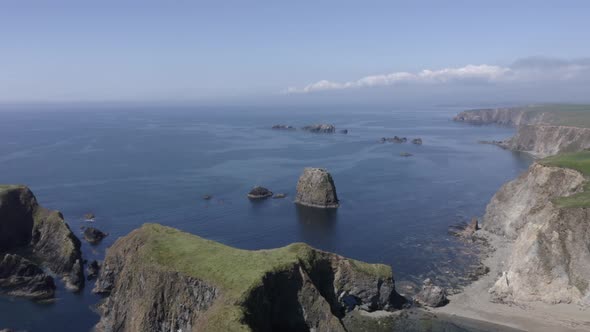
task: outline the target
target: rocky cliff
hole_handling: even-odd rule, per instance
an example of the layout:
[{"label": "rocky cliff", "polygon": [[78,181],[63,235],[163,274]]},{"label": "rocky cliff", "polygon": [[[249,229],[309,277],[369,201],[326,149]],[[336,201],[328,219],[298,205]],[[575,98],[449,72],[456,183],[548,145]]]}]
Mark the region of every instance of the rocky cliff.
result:
[{"label": "rocky cliff", "polygon": [[504,185],[495,195],[487,207],[483,225],[484,230],[506,237],[514,241],[510,256],[505,262],[504,271],[490,291],[503,301],[541,301],[549,303],[577,303],[586,305],[590,304],[590,290],[588,278],[590,274],[590,210],[586,207],[562,207],[555,202],[560,197],[567,197],[584,191],[585,176],[574,170],[534,163],[529,170],[518,178]]},{"label": "rocky cliff", "polygon": [[458,114],[453,118],[454,121],[475,124],[495,124],[511,126],[529,125],[532,124],[548,123],[552,116],[551,114],[544,112],[538,112],[529,110],[526,108],[492,108],[488,109],[478,109],[465,111]]},{"label": "rocky cliff", "polygon": [[495,143],[510,150],[527,152],[540,158],[564,152],[574,152],[590,148],[590,129],[581,127],[556,125],[558,121],[558,113],[546,111],[537,111],[525,107],[521,108],[481,109],[461,112],[452,119],[455,121],[476,124],[496,124],[514,126],[518,128],[515,136],[507,140]]},{"label": "rocky cliff", "polygon": [[527,152],[535,156],[540,158],[565,152],[574,152],[590,148],[590,129],[567,126],[537,125],[524,125],[519,127],[515,136],[498,144],[501,146],[512,150]]},{"label": "rocky cliff", "polygon": [[72,232],[65,222],[61,213],[57,211],[51,211],[39,205],[33,193],[26,186],[10,185],[0,185],[0,252],[22,251],[24,249],[32,254],[32,260],[38,262],[63,278],[67,287],[73,290],[79,290],[84,282],[80,246],[80,242]]},{"label": "rocky cliff", "polygon": [[342,318],[351,308],[358,307],[368,311],[393,308],[401,304],[402,298],[395,292],[391,269],[383,265],[363,263],[318,250],[299,243],[272,250],[247,251],[233,248],[170,228],[154,224],[147,224],[118,240],[108,251],[94,292],[108,295],[100,309],[102,317],[96,328],[103,331],[346,331]]}]

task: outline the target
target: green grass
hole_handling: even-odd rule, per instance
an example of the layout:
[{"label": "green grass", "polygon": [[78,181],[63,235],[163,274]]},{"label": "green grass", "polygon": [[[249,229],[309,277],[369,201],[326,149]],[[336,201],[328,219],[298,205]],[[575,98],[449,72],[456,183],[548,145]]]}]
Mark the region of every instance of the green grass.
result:
[{"label": "green grass", "polygon": [[[243,315],[243,308],[236,304],[243,303],[250,291],[261,284],[263,277],[266,273],[281,271],[289,268],[298,263],[310,267],[315,260],[326,254],[303,243],[295,243],[278,249],[249,251],[234,248],[171,228],[155,224],[145,224],[140,230],[147,237],[141,257],[142,261],[152,263],[163,268],[183,273],[205,281],[219,288],[222,292],[224,305],[220,306],[209,318],[209,327],[213,330],[241,330],[245,328],[241,322]],[[392,277],[391,267],[385,265],[377,264],[370,264],[353,260],[349,260],[356,272],[374,275],[385,278]]]},{"label": "green grass", "polygon": [[536,105],[531,105],[509,108],[518,111],[523,111],[533,113],[547,113],[551,116],[546,117],[546,124],[551,125],[573,126],[574,127],[590,128],[590,104],[540,104]]},{"label": "green grass", "polygon": [[573,208],[590,207],[590,181],[587,180],[590,178],[590,151],[579,152],[562,154],[545,158],[539,161],[542,165],[573,169],[583,174],[587,179],[582,192],[566,197],[561,197],[554,200],[554,202],[558,207],[565,208]]}]

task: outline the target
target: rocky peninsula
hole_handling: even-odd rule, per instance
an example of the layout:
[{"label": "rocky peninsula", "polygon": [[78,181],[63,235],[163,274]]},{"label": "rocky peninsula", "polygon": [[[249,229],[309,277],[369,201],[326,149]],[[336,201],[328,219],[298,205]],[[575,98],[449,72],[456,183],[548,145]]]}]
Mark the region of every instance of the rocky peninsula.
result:
[{"label": "rocky peninsula", "polygon": [[391,268],[384,265],[365,263],[315,249],[303,243],[296,243],[279,249],[250,251],[233,248],[167,227],[155,224],[147,224],[121,238],[108,250],[94,292],[108,296],[100,308],[102,317],[97,326],[98,331],[197,331],[347,331],[345,318],[353,308],[369,312],[377,310],[393,310],[400,307],[404,300],[395,290]]},{"label": "rocky peninsula", "polygon": [[[72,232],[64,220],[63,215],[59,212],[46,209],[39,205],[34,195],[28,187],[19,185],[0,185],[0,253],[5,258],[17,262],[21,266],[28,266],[26,276],[37,275],[44,278],[40,272],[31,266],[37,261],[41,266],[62,277],[67,287],[72,290],[77,291],[83,286],[84,282],[82,267],[82,260],[80,248],[81,244],[79,240]],[[10,254],[19,254],[25,251],[31,257],[6,258]],[[16,269],[17,274],[23,271]]]}]

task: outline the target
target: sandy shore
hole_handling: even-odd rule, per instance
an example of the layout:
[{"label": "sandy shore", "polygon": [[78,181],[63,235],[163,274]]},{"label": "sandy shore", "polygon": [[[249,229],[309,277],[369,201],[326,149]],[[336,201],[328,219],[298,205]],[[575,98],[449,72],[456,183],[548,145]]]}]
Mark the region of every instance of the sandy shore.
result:
[{"label": "sandy shore", "polygon": [[463,292],[449,297],[450,303],[444,307],[433,309],[432,312],[463,318],[483,321],[525,331],[546,331],[550,332],[561,331],[590,331],[590,308],[584,308],[574,304],[560,304],[552,305],[538,302],[516,303],[494,303],[492,295],[488,291],[504,270],[504,260],[508,258],[512,247],[512,243],[501,237],[479,230],[478,235],[485,238],[495,251],[490,250],[489,256],[484,259],[483,263],[491,269],[489,273],[465,288]]}]

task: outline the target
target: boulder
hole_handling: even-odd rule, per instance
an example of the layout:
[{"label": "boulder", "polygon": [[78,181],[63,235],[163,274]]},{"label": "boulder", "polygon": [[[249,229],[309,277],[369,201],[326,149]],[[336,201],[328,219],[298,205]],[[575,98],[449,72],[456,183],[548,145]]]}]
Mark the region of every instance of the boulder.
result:
[{"label": "boulder", "polygon": [[83,220],[90,221],[94,221],[95,219],[95,215],[92,213],[87,213],[85,214],[84,214],[83,218],[85,219]]},{"label": "boulder", "polygon": [[269,189],[259,186],[255,186],[248,194],[248,198],[253,199],[262,199],[267,198],[272,196],[273,194]]},{"label": "boulder", "polygon": [[412,140],[412,143],[418,145],[422,145],[422,143],[423,143],[421,138],[416,138]]},{"label": "boulder", "polygon": [[316,133],[334,133],[335,131],[335,126],[334,126],[330,124],[316,124],[312,125],[305,126],[301,129],[303,130]]},{"label": "boulder", "polygon": [[426,279],[420,292],[415,296],[414,300],[420,304],[431,307],[438,307],[446,305],[448,302],[446,291],[444,288],[437,286],[433,285],[430,279]]},{"label": "boulder", "polygon": [[53,278],[49,276],[37,265],[21,256],[13,254],[3,254],[0,260],[0,293],[14,296],[18,296],[30,298],[38,300],[53,298],[55,293],[55,284]]},{"label": "boulder", "polygon": [[317,168],[306,168],[300,177],[297,186],[297,191],[295,203],[307,206],[321,208],[337,208],[339,203],[334,182],[331,175],[325,169]]},{"label": "boulder", "polygon": [[86,270],[87,274],[87,280],[91,280],[94,279],[98,276],[100,269],[100,265],[97,260],[93,260],[88,266]]},{"label": "boulder", "polygon": [[343,129],[339,131],[339,133],[344,134],[348,134],[348,129]]},{"label": "boulder", "polygon": [[92,227],[89,227],[85,228],[83,233],[84,237],[89,243],[93,244],[97,244],[101,242],[108,234],[103,232],[96,228]]}]

